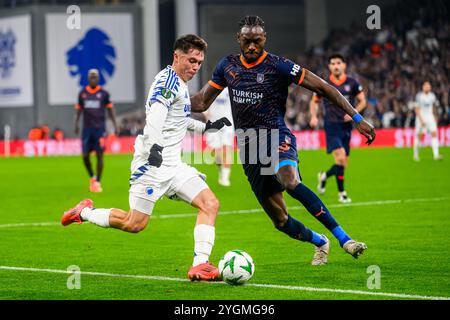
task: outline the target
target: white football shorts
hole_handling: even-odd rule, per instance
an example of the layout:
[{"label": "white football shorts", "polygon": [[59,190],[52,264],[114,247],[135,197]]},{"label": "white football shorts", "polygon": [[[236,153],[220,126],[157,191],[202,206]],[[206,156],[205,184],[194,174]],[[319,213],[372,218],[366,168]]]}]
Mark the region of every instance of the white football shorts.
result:
[{"label": "white football shorts", "polygon": [[437,130],[437,125],[435,120],[433,116],[425,116],[424,119],[425,124],[426,125],[422,126],[419,119],[417,118],[416,117],[415,124],[415,133],[418,134],[423,134],[428,131],[429,133],[438,131]]},{"label": "white football shorts", "polygon": [[134,209],[146,214],[151,215],[156,201],[164,195],[175,200],[182,200],[190,204],[200,192],[205,189],[209,188],[205,181],[207,177],[194,168],[181,161],[177,166],[162,166],[158,168],[146,164],[139,166],[133,160],[132,167],[132,172],[130,180],[129,199],[130,208]]}]

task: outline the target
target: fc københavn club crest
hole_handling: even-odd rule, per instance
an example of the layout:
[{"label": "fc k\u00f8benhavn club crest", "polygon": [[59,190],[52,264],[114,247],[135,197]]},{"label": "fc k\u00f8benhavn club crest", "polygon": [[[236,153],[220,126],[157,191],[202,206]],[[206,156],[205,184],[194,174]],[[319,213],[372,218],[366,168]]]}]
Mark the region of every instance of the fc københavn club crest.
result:
[{"label": "fc k\u00f8benhavn club crest", "polygon": [[263,83],[264,81],[264,74],[260,73],[258,73],[257,76],[257,83]]},{"label": "fc k\u00f8benhavn club crest", "polygon": [[94,68],[100,70],[99,79],[99,84],[103,86],[114,74],[115,70],[116,50],[112,43],[111,39],[105,31],[95,27],[88,30],[82,39],[66,52],[67,63],[69,68],[70,76],[75,77],[79,77],[79,85],[82,87],[88,85],[88,70]]}]

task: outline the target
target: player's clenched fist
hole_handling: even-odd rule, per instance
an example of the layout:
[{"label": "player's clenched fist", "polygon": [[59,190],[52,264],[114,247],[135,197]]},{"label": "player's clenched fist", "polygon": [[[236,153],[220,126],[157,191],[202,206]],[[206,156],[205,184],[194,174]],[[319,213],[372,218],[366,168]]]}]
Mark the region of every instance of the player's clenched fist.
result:
[{"label": "player's clenched fist", "polygon": [[362,120],[362,121],[356,124],[356,129],[369,140],[366,141],[366,144],[370,145],[374,140],[376,136],[376,134],[373,126],[365,120]]},{"label": "player's clenched fist", "polygon": [[205,131],[207,131],[211,129],[214,129],[219,130],[226,125],[227,126],[231,126],[231,122],[225,117],[223,117],[219,119],[213,122],[212,122],[208,120],[205,127]]},{"label": "player's clenched fist", "polygon": [[163,159],[162,160],[162,155],[163,147],[159,145],[155,144],[151,147],[149,157],[148,156],[148,161],[149,165],[154,166],[159,168],[161,166]]}]

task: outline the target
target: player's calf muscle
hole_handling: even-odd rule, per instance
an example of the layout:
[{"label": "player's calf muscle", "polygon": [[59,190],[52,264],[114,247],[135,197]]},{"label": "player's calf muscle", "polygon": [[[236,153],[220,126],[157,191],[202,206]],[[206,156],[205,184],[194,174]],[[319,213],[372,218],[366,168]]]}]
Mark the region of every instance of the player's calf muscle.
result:
[{"label": "player's calf muscle", "polygon": [[126,222],[122,228],[122,230],[130,233],[137,233],[144,230],[146,226],[147,225],[132,222],[128,221],[127,224]]},{"label": "player's calf muscle", "polygon": [[264,210],[268,215],[277,229],[282,228],[286,223],[288,219],[288,213],[284,203],[279,203],[284,201],[282,198],[282,194],[275,194],[263,200],[261,204]]},{"label": "player's calf muscle", "polygon": [[136,220],[136,214],[133,214],[133,211],[130,212],[126,212],[120,209],[112,209],[110,217],[110,226],[128,232],[133,233],[137,233],[145,229],[148,219],[143,219],[140,217]]},{"label": "player's calf muscle", "polygon": [[288,213],[284,211],[279,208],[273,207],[269,208],[271,209],[265,208],[265,210],[271,219],[274,226],[277,229],[283,228],[288,219]]},{"label": "player's calf muscle", "polygon": [[192,206],[199,209],[199,212],[197,218],[197,224],[203,224],[214,225],[220,207],[220,203],[212,191],[208,189],[203,190],[192,202]]}]

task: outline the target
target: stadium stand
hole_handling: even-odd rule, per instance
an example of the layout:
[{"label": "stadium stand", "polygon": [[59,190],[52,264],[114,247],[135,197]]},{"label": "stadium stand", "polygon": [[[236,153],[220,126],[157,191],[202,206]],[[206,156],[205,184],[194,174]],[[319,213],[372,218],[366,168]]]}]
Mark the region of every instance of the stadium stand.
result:
[{"label": "stadium stand", "polygon": [[[382,28],[379,32],[354,26],[344,30],[333,30],[323,42],[309,49],[307,53],[293,58],[322,77],[328,77],[327,56],[338,51],[348,59],[347,73],[361,82],[368,98],[368,105],[364,115],[378,128],[411,127],[414,123],[414,113],[412,109],[412,103],[416,94],[425,80],[431,81],[435,93],[440,103],[438,118],[439,125],[449,125],[449,109],[450,36],[450,24],[448,18],[449,4],[437,6],[434,2],[415,0],[402,7],[401,3],[382,8],[383,16]],[[295,129],[309,129],[309,103],[311,92],[302,88],[292,87],[290,92],[286,117],[290,125]]]}]

